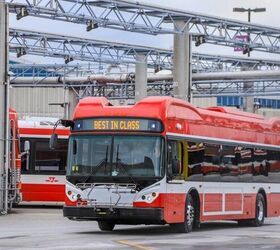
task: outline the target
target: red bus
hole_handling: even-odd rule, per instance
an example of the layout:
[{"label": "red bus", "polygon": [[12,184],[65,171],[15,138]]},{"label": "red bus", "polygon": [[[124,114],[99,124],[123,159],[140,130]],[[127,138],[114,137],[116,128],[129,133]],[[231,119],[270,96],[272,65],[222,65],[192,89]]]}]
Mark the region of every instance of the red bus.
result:
[{"label": "red bus", "polygon": [[66,165],[68,141],[69,129],[62,127],[57,128],[58,138],[58,142],[56,150],[51,150],[49,147],[49,140],[53,130],[54,121],[50,121],[50,119],[36,118],[31,118],[19,121],[19,131],[21,139],[21,146],[27,153],[24,154],[22,158],[22,169],[21,173],[22,185],[21,191],[22,195],[22,200],[21,204],[56,205],[61,205],[64,203],[65,195],[65,179]]},{"label": "red bus", "polygon": [[7,185],[8,191],[8,205],[10,209],[14,203],[15,204],[20,203],[21,197],[20,195],[21,177],[20,175],[21,167],[20,146],[18,130],[18,119],[16,111],[10,107],[9,112],[9,125],[10,131],[9,135],[10,139],[9,138],[10,158],[10,162],[8,170],[8,187]]},{"label": "red bus", "polygon": [[72,127],[69,139],[68,158],[66,178],[66,201],[63,211],[65,217],[74,220],[96,220],[101,230],[113,230],[115,224],[169,224],[180,232],[189,232],[203,222],[215,220],[231,220],[260,227],[264,222],[265,217],[280,216],[280,119],[275,118],[268,120],[261,116],[220,107],[212,108],[197,108],[182,100],[169,97],[149,97],[131,106],[112,106],[106,98],[98,98],[88,97],[80,101],[75,110],[73,120],[61,121],[63,125]]}]

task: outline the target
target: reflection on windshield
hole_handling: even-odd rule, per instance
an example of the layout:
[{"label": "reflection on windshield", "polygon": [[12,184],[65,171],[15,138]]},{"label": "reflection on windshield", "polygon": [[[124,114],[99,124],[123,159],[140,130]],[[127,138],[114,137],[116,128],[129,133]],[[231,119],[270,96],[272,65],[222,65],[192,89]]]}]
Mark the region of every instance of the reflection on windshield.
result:
[{"label": "reflection on windshield", "polygon": [[69,144],[69,149],[68,166],[67,175],[94,176],[131,177],[147,177],[162,176],[163,172],[162,165],[163,147],[162,138],[153,136],[71,136]]}]

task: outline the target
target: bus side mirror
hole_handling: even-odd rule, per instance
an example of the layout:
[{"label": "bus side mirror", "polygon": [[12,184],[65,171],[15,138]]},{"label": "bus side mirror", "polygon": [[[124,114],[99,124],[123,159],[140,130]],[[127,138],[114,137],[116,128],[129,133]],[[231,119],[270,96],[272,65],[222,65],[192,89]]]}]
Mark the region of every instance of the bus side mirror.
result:
[{"label": "bus side mirror", "polygon": [[180,174],[180,169],[181,171],[180,167],[181,169],[180,165],[180,161],[177,159],[173,159],[172,162],[172,173],[173,175],[177,175]]},{"label": "bus side mirror", "polygon": [[24,152],[26,152],[26,153],[30,151],[30,141],[25,141],[24,144]]},{"label": "bus side mirror", "polygon": [[49,148],[53,150],[54,149],[55,149],[57,145],[58,135],[54,133],[53,135],[52,133],[49,143]]}]

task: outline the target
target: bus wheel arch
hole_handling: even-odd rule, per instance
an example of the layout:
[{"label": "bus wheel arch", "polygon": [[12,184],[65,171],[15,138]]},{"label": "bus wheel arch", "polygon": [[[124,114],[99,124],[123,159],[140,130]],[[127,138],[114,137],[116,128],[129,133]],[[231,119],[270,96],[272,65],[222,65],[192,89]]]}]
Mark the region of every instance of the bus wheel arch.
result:
[{"label": "bus wheel arch", "polygon": [[194,228],[199,227],[200,223],[200,204],[199,195],[196,189],[190,189],[186,197],[185,204],[185,210],[184,214],[185,218],[183,223],[170,224],[175,230],[176,232],[183,233],[187,233],[191,232]]},{"label": "bus wheel arch", "polygon": [[[238,220],[238,225],[241,226],[253,226],[257,227],[262,226],[264,222],[264,218],[267,217],[267,198],[265,190],[262,188],[260,188],[257,193],[254,201],[255,217],[256,218],[250,219],[246,219]],[[264,204],[260,206],[263,206],[263,213],[264,214],[260,215],[259,210],[259,202],[263,203]]]}]

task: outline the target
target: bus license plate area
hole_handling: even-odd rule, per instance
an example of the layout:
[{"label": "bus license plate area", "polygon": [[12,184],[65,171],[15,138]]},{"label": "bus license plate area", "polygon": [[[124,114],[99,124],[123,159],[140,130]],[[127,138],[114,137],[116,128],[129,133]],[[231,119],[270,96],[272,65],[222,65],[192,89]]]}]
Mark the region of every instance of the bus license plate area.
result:
[{"label": "bus license plate area", "polygon": [[95,214],[101,216],[112,215],[116,214],[116,210],[115,209],[103,208],[95,208],[94,210]]},{"label": "bus license plate area", "polygon": [[103,207],[107,208],[118,207],[132,207],[134,198],[136,194],[130,191],[132,190],[125,187],[119,187],[117,188],[113,186],[109,186],[107,185],[105,186],[97,186],[84,190],[85,197],[88,202],[88,206],[91,206],[97,208]]}]

